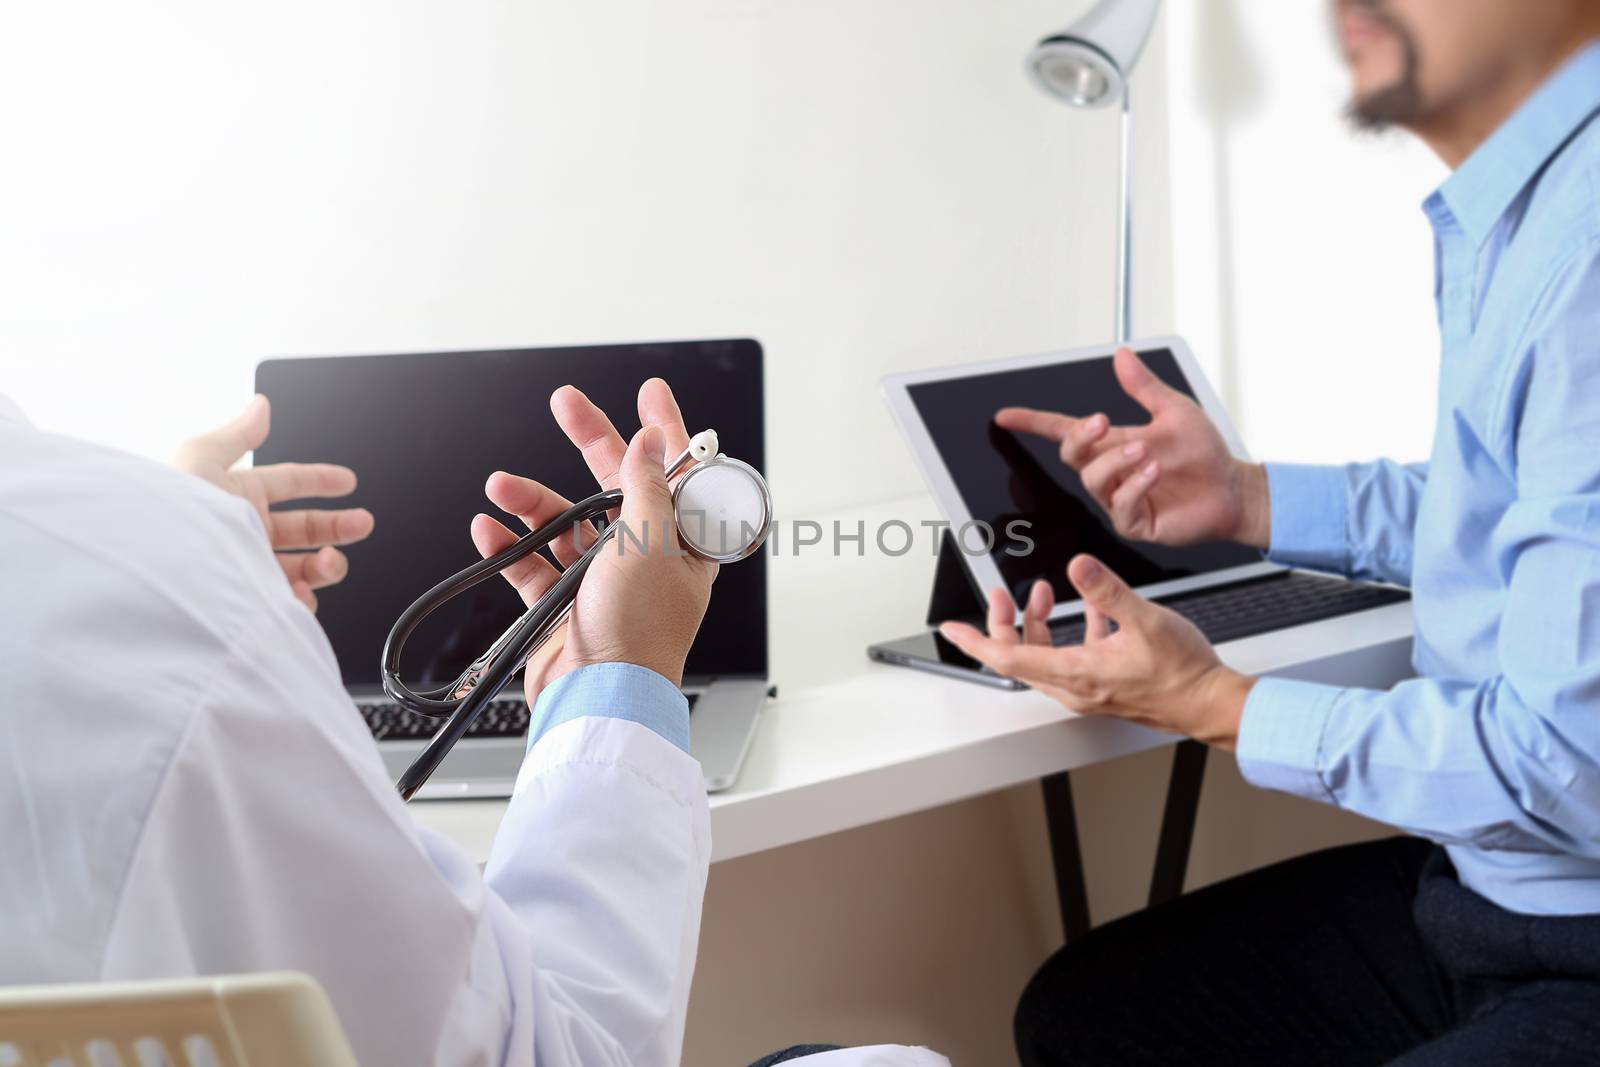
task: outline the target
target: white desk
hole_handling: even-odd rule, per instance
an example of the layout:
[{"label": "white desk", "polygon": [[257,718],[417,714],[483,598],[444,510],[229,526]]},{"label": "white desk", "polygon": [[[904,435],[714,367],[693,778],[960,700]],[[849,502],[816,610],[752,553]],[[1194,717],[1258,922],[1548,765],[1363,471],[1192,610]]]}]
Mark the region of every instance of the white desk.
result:
[{"label": "white desk", "polygon": [[[772,677],[780,696],[769,703],[742,775],[734,788],[710,798],[715,861],[735,857],[922,810],[1178,740],[1118,721],[1078,717],[1037,693],[998,690],[868,661],[865,646],[921,629],[934,567],[937,538],[920,528],[915,551],[902,557],[885,557],[871,541],[878,523],[898,518],[913,525],[938,517],[930,498],[916,497],[820,516],[825,542],[794,554],[785,518],[780,555],[770,559]],[[1219,646],[1223,659],[1239,671],[1385,688],[1411,675],[1411,605],[1399,604]],[[505,808],[503,801],[416,801],[410,806],[418,822],[451,836],[482,863]],[[836,519],[849,534],[863,521],[868,534],[863,555],[832,556],[831,529]]]}]

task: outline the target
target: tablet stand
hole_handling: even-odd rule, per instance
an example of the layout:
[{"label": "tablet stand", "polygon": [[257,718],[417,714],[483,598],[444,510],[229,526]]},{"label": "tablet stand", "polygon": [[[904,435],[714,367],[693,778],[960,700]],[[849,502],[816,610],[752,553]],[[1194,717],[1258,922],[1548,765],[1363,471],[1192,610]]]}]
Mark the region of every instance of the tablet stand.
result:
[{"label": "tablet stand", "polygon": [[926,622],[932,628],[945,621],[960,621],[982,626],[986,613],[986,597],[963,560],[950,529],[942,531]]}]

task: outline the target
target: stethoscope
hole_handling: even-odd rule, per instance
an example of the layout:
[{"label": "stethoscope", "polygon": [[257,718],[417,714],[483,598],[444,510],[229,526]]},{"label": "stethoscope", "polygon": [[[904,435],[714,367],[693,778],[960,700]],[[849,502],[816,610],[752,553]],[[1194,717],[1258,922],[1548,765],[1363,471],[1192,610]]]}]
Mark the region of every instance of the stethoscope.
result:
[{"label": "stethoscope", "polygon": [[[410,800],[483,710],[566,619],[588,566],[618,530],[618,524],[603,522],[607,513],[621,505],[623,492],[609,489],[581,501],[504,550],[462,570],[428,590],[398,618],[384,645],[381,668],[383,688],[390,698],[409,711],[447,721],[396,784],[403,799]],[[546,546],[574,527],[589,521],[604,523],[594,544],[561,573],[556,582],[451,684],[417,693],[401,682],[397,668],[405,641],[424,618],[453,598]],[[772,520],[772,500],[763,476],[747,464],[719,453],[717,433],[710,429],[695,435],[687,448],[666,466],[666,479],[673,484],[672,497],[679,543],[691,554],[718,564],[736,562],[754,553],[766,539]]]}]

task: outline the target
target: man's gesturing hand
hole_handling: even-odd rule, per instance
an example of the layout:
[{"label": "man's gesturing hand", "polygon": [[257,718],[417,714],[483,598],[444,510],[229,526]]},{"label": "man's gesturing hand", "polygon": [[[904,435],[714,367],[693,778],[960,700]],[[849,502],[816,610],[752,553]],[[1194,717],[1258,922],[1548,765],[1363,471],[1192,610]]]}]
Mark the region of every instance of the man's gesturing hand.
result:
[{"label": "man's gesturing hand", "polygon": [[[1068,576],[1086,604],[1087,637],[1083,647],[1051,648],[1045,622],[1051,607],[1048,583],[1038,582],[1030,595],[1020,638],[1014,626],[1016,606],[1004,588],[990,592],[988,636],[966,623],[945,623],[940,632],[969,655],[997,672],[1023,681],[1079,713],[1114,716],[1230,749],[1234,747],[1244,704],[1254,680],[1224,667],[1203,635],[1183,616],[1138,597],[1123,581],[1090,556],[1080,555],[1069,565]],[[1111,620],[1119,627],[1111,634]]]},{"label": "man's gesturing hand", "polygon": [[[640,390],[638,406],[642,428],[627,445],[604,413],[576,388],[564,387],[551,397],[551,410],[603,489],[620,487],[625,495],[619,518],[625,527],[593,559],[566,625],[531,659],[525,672],[527,697],[531,705],[545,685],[578,667],[601,662],[628,662],[651,669],[680,685],[684,663],[707,606],[717,566],[689,555],[678,546],[674,512],[664,469],[666,459],[687,447],[688,435],[674,397],[665,382],[651,378]],[[529,529],[538,529],[571,505],[567,500],[536,481],[499,472],[490,477],[485,491],[494,505],[520,518]],[[553,584],[559,574],[548,561],[535,553],[503,572],[529,607]],[[474,519],[471,532],[477,550],[486,557],[507,548],[517,536],[496,519],[481,513]],[[551,549],[564,567],[571,564],[593,541],[594,531],[586,527],[574,537],[559,537]]]},{"label": "man's gesturing hand", "polygon": [[256,395],[238,417],[223,426],[182,443],[171,464],[249,502],[258,513],[272,547],[296,597],[314,612],[318,603],[314,591],[340,582],[348,573],[348,560],[335,546],[354,543],[368,537],[375,526],[372,514],[364,508],[270,511],[270,505],[287,500],[345,497],[356,489],[356,476],[349,468],[330,464],[283,463],[251,468],[235,468],[237,461],[266,441],[270,428],[270,408],[266,396]]},{"label": "man's gesturing hand", "polygon": [[1087,490],[1111,518],[1117,531],[1130,539],[1179,545],[1211,540],[1233,540],[1267,549],[1271,523],[1266,480],[1262,467],[1235,459],[1213,422],[1195,402],[1159,380],[1129,348],[1121,348],[1114,358],[1115,373],[1124,391],[1152,415],[1145,426],[1111,426],[1103,413],[1079,419],[1057,413],[1017,407],[1001,408],[994,420],[1002,428],[1046,437],[1060,444],[1061,461],[1079,472]]}]

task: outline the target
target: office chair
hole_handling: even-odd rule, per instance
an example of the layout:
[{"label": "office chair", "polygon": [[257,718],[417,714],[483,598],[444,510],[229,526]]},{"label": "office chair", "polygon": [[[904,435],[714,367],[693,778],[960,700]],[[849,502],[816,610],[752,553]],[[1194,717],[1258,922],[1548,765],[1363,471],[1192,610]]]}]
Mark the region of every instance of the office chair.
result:
[{"label": "office chair", "polygon": [[310,976],[294,973],[263,974],[139,982],[50,985],[0,989],[0,1067],[359,1067],[324,991]]}]

